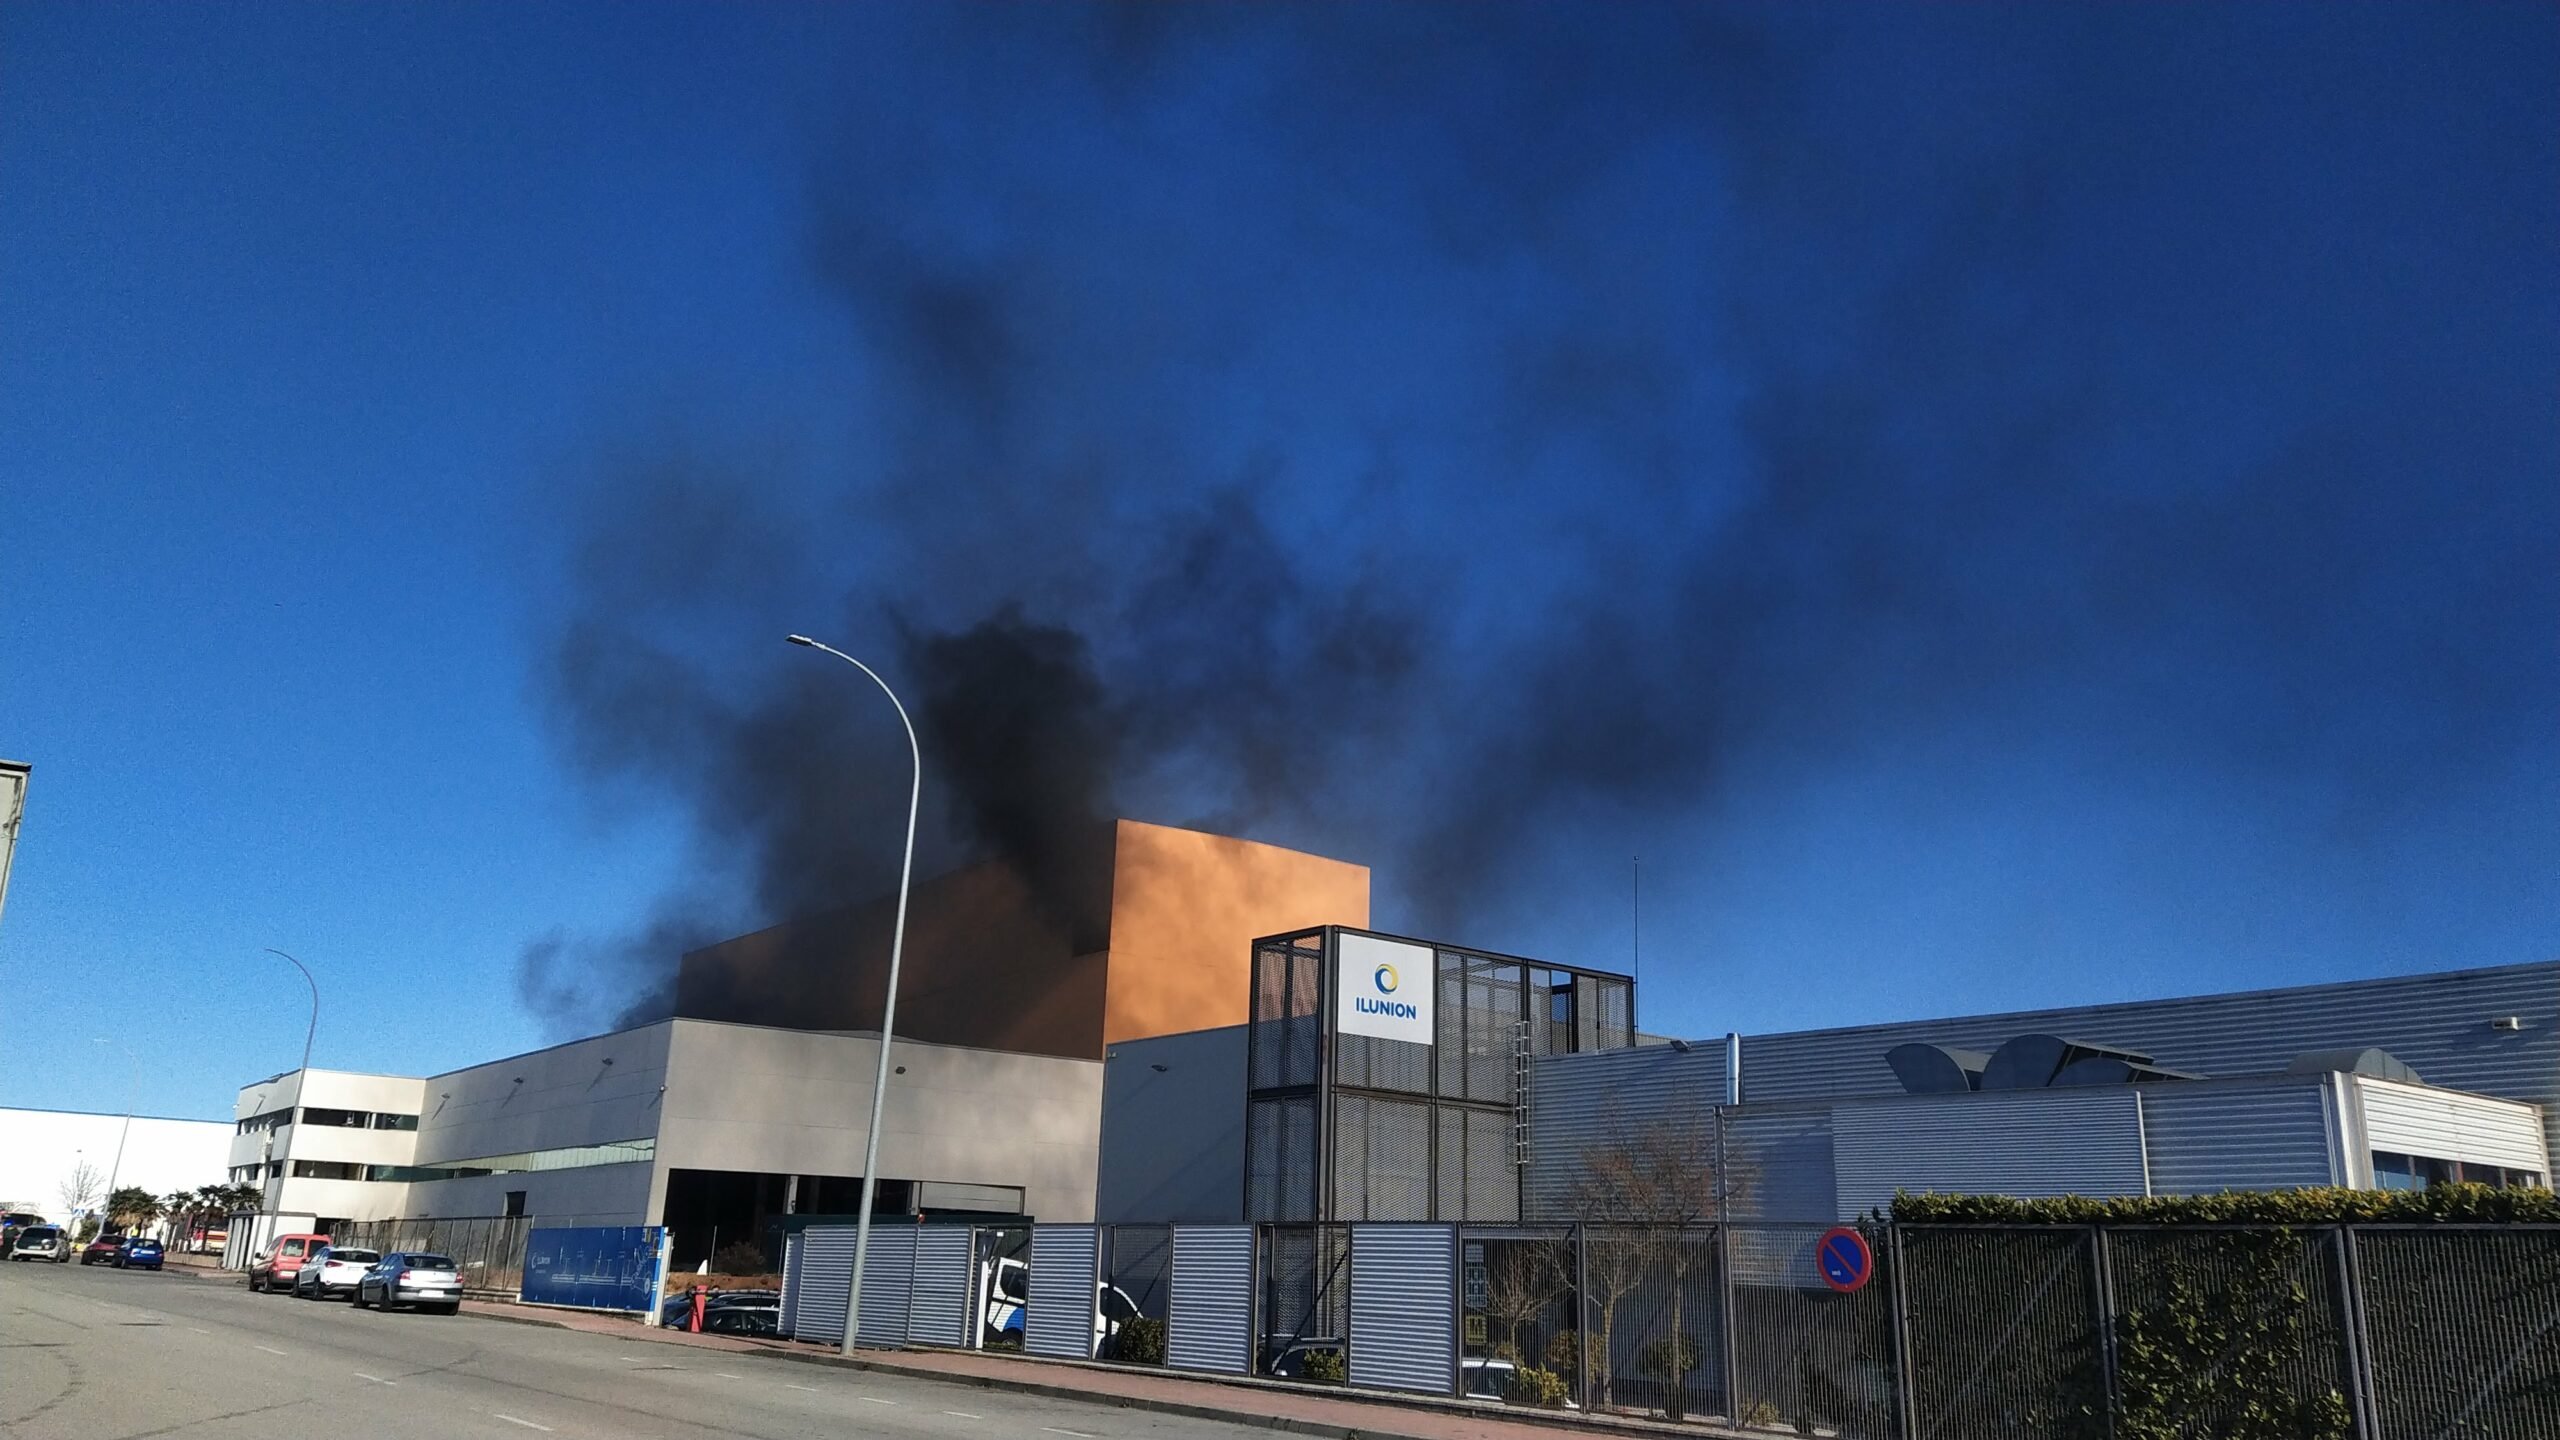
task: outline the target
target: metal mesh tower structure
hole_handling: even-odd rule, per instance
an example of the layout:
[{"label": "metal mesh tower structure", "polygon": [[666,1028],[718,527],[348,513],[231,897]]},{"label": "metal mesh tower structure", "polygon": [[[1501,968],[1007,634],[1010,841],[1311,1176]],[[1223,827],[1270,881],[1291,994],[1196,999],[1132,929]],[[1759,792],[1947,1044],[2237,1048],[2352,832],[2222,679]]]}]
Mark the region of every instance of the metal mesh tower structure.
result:
[{"label": "metal mesh tower structure", "polygon": [[[1245,1216],[1254,1222],[1517,1221],[1532,1064],[1541,1055],[1632,1047],[1635,1033],[1633,980],[1626,976],[1337,926],[1254,941],[1248,1056]],[[1386,983],[1407,997],[1418,981],[1429,985],[1430,1009],[1410,1022],[1427,1041],[1357,1033],[1360,998]]]}]

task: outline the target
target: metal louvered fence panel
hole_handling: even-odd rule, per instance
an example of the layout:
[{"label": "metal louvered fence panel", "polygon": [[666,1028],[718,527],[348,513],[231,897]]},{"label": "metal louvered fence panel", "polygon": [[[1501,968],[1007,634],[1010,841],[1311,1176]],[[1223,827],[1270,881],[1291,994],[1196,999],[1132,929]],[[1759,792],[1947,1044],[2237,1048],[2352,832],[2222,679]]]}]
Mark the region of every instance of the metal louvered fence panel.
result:
[{"label": "metal louvered fence panel", "polygon": [[1253,1370],[1252,1341],[1254,1226],[1179,1226],[1172,1231],[1172,1261],[1168,1292],[1167,1363],[1171,1368],[1222,1374],[1247,1374]]},{"label": "metal louvered fence panel", "polygon": [[892,1347],[906,1342],[917,1232],[911,1224],[884,1228],[875,1222],[863,1267],[859,1324],[860,1344]]},{"label": "metal louvered fence panel", "polygon": [[779,1330],[783,1336],[794,1335],[800,1287],[799,1279],[803,1241],[800,1233],[794,1232],[785,1237],[782,1296]]},{"label": "metal louvered fence panel", "polygon": [[1094,1358],[1098,1280],[1098,1229],[1091,1225],[1035,1225],[1032,1229],[1029,1287],[1030,1299],[1025,1313],[1024,1348],[1028,1353],[1059,1358],[1088,1359]]},{"label": "metal louvered fence panel", "polygon": [[1348,1382],[1358,1387],[1452,1396],[1457,1390],[1457,1272],[1455,1227],[1424,1223],[1420,1225],[1360,1225],[1352,1227],[1348,1361]]},{"label": "metal louvered fence panel", "polygon": [[852,1226],[826,1226],[805,1228],[797,1238],[799,1260],[795,1272],[787,1277],[785,1308],[791,1319],[788,1330],[797,1340],[839,1344],[843,1341],[856,1235]]},{"label": "metal louvered fence panel", "polygon": [[973,1273],[973,1230],[964,1226],[939,1225],[919,1227],[914,1236],[906,1339],[909,1344],[964,1347],[972,1339],[969,1326]]}]

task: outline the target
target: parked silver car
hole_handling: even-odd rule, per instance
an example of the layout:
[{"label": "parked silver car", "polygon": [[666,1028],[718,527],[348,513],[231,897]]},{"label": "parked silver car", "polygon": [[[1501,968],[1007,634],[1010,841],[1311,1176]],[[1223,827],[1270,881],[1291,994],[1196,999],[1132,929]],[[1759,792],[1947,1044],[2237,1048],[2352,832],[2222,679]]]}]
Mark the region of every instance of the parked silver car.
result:
[{"label": "parked silver car", "polygon": [[351,1246],[324,1246],[311,1256],[296,1274],[292,1291],[299,1299],[352,1299],[361,1276],[382,1258],[380,1252],[367,1248]]},{"label": "parked silver car", "polygon": [[461,1294],[458,1267],[449,1256],[424,1252],[388,1252],[362,1273],[355,1286],[354,1307],[361,1309],[377,1305],[388,1311],[406,1305],[451,1315],[459,1311]]},{"label": "parked silver car", "polygon": [[29,1225],[17,1231],[9,1247],[8,1258],[13,1261],[41,1261],[68,1262],[74,1247],[68,1236],[57,1225]]}]

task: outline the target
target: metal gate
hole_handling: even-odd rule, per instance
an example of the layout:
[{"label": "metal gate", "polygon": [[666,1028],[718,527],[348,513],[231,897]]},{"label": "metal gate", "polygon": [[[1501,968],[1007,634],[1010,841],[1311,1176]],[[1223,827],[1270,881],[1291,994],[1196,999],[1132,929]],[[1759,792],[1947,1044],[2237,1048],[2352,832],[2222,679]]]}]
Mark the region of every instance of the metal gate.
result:
[{"label": "metal gate", "polygon": [[1352,1386],[1438,1395],[1457,1393],[1457,1244],[1455,1228],[1447,1225],[1381,1224],[1352,1226],[1348,1353],[1348,1378]]},{"label": "metal gate", "polygon": [[1095,1355],[1098,1243],[1097,1227],[1090,1225],[1037,1225],[1033,1227],[1029,1281],[1030,1299],[1025,1318],[1025,1349],[1028,1353],[1061,1358],[1090,1359]]},{"label": "metal gate", "polygon": [[908,1316],[917,1243],[916,1227],[910,1224],[885,1229],[875,1224],[864,1260],[858,1338],[864,1345],[893,1346],[904,1344],[908,1337]]},{"label": "metal gate", "polygon": [[1174,1230],[1166,1356],[1169,1368],[1243,1375],[1252,1371],[1252,1343],[1254,1226],[1180,1226]]},{"label": "metal gate", "polygon": [[924,1226],[915,1233],[906,1338],[911,1345],[964,1346],[973,1339],[969,1319],[973,1282],[973,1231],[963,1226]]},{"label": "metal gate", "polygon": [[844,1334],[855,1238],[853,1226],[826,1226],[805,1228],[798,1237],[798,1264],[786,1274],[785,1310],[788,1330],[796,1339],[841,1344]]}]

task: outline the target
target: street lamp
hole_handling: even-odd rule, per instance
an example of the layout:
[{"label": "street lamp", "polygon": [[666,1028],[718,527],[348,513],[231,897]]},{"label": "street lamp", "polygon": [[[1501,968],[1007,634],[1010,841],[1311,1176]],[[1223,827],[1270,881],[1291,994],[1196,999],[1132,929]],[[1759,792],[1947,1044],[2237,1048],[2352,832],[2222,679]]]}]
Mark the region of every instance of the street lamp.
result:
[{"label": "street lamp", "polygon": [[[313,1038],[316,1034],[316,1024],[319,1007],[319,998],[315,980],[303,963],[288,953],[272,947],[266,947],[265,952],[284,958],[301,973],[311,991],[311,1012],[306,1032],[306,1043],[303,1053],[301,1071],[306,1077],[310,1062],[310,1055]],[[307,1081],[298,1082],[297,1091],[298,1098],[301,1088]]]},{"label": "street lamp", "polygon": [[113,1218],[112,1203],[120,1170],[121,1158],[129,1133],[134,1110],[138,1104],[139,1064],[134,1052],[120,1041],[111,1041],[105,1037],[93,1037],[93,1042],[103,1045],[113,1044],[126,1053],[131,1071],[127,1108],[120,1132],[118,1145],[108,1178],[98,1235],[103,1236],[106,1228]]},{"label": "street lamp", "polygon": [[875,1197],[878,1147],[885,1092],[890,1073],[890,1054],[921,785],[921,757],[911,720],[895,693],[873,669],[848,654],[801,634],[786,636],[789,643],[823,651],[853,665],[882,690],[896,710],[910,742],[912,771],[910,804],[883,1014],[880,1029],[878,1062],[867,1134],[857,1220],[857,1237],[842,1350],[848,1356],[857,1348],[860,1289],[865,1266]]}]

